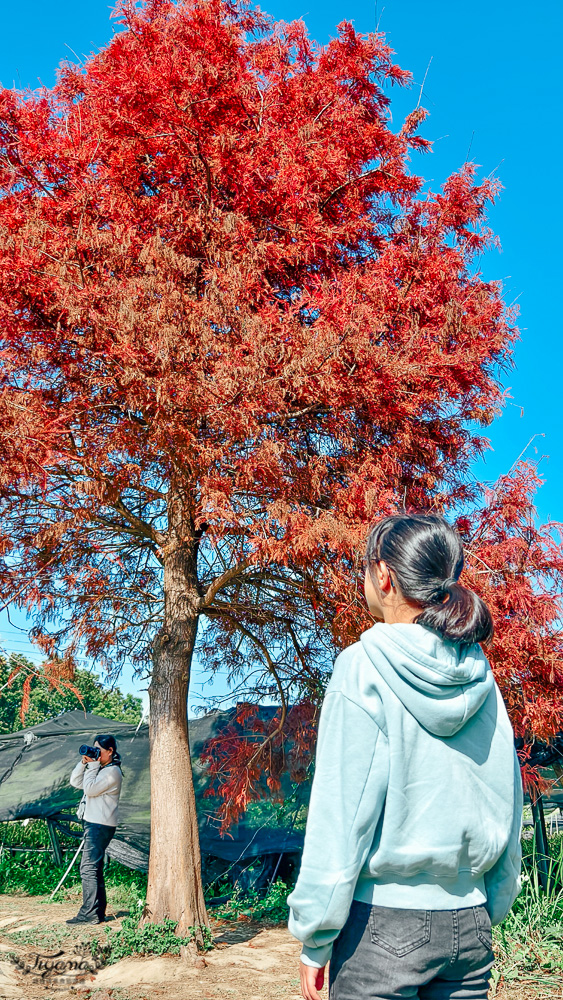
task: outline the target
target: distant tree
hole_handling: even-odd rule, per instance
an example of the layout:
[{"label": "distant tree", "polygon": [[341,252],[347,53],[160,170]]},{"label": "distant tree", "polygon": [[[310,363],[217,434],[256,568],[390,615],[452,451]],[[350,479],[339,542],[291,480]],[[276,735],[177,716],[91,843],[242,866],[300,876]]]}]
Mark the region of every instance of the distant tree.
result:
[{"label": "distant tree", "polygon": [[[25,726],[32,726],[51,719],[64,712],[77,709],[122,722],[138,723],[142,715],[142,700],[130,694],[125,695],[116,689],[108,689],[95,675],[84,669],[74,669],[71,685],[65,686],[55,674],[55,684],[51,673],[20,654],[7,655],[0,652],[0,733],[16,732]],[[24,685],[27,679],[29,688],[28,697],[24,702]],[[26,710],[22,720],[22,702]]]},{"label": "distant tree", "polygon": [[433,195],[408,170],[409,153],[429,145],[416,131],[425,113],[417,107],[396,134],[392,132],[385,86],[408,81],[380,35],[360,36],[346,23],[325,49],[309,41],[303,24],[273,24],[255,9],[218,0],[136,2],[119,5],[124,30],[81,68],[63,68],[57,88],[35,94],[0,93],[0,419],[0,519],[3,531],[0,594],[35,616],[33,636],[51,664],[70,676],[77,651],[113,666],[127,658],[151,669],[151,848],[147,909],[150,920],[176,919],[179,933],[206,920],[187,729],[187,695],[194,650],[209,669],[224,668],[257,698],[274,690],[282,706],[277,729],[282,734],[289,698],[317,700],[335,645],[350,638],[361,619],[357,597],[360,553],[367,528],[376,516],[396,508],[458,505],[475,491],[465,476],[469,460],[485,445],[477,428],[489,424],[501,405],[500,371],[508,362],[514,331],[499,286],[475,274],[476,258],[491,242],[484,215],[497,190],[493,179],[477,184],[468,165]]}]

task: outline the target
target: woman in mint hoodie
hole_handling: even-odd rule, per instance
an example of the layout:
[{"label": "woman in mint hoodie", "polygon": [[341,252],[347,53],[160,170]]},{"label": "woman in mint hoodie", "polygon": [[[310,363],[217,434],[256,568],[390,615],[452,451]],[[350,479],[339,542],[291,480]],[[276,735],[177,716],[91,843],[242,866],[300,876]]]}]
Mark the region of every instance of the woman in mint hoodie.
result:
[{"label": "woman in mint hoodie", "polygon": [[457,582],[464,564],[460,536],[439,516],[390,516],[377,524],[368,538],[365,594],[370,611],[379,621],[337,658],[321,712],[315,771],[300,875],[290,899],[290,931],[302,942],[301,987],[305,1000],[320,1000],[326,963],[330,960],[330,1000],[387,1000],[417,997],[424,1000],[485,1000],[492,963],[491,925],[503,921],[520,889],[522,789],[511,724],[481,644],[491,639],[494,628],[489,610],[477,595]]}]

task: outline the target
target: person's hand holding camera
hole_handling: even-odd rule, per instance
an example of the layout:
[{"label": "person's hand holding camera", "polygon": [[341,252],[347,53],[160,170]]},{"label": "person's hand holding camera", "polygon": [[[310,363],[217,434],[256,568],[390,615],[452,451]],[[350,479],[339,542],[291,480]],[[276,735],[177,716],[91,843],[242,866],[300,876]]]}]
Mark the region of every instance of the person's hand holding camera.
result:
[{"label": "person's hand holding camera", "polygon": [[[79,752],[81,755],[82,763],[87,764],[93,762],[97,762],[106,763],[106,761],[100,759],[103,755],[103,750],[95,742],[94,747],[92,747],[86,744],[80,745]],[[113,751],[107,752],[110,759],[113,754]]]}]

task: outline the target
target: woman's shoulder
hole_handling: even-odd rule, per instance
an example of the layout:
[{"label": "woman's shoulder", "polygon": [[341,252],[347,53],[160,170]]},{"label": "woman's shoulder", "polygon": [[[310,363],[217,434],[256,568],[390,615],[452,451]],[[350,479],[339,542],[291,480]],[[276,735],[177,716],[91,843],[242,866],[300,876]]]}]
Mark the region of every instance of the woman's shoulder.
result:
[{"label": "woman's shoulder", "polygon": [[360,667],[363,661],[365,654],[361,642],[357,641],[340,652],[336,658],[331,677],[331,685],[335,686],[350,676],[352,670],[357,671]]},{"label": "woman's shoulder", "polygon": [[108,770],[109,770],[113,785],[116,787],[120,787],[122,782],[123,777],[121,767],[119,764],[110,764]]},{"label": "woman's shoulder", "polygon": [[327,694],[340,694],[357,705],[369,714],[380,727],[385,730],[383,703],[378,688],[377,680],[373,666],[360,641],[354,643],[341,652],[335,662],[334,669],[327,690]]}]

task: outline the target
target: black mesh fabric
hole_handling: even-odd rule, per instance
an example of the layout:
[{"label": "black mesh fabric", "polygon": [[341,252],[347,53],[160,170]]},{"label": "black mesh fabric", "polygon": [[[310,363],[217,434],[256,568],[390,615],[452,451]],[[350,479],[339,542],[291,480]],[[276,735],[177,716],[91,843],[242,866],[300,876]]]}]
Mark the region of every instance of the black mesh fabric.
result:
[{"label": "black mesh fabric", "polygon": [[[120,821],[110,854],[135,868],[145,868],[150,842],[150,789],[148,725],[138,727],[75,710],[65,713],[54,719],[15,733],[0,735],[0,821],[30,818],[55,818],[75,813],[82,794],[69,785],[69,776],[78,759],[78,747],[102,732],[115,734],[122,759],[124,777],[119,809]],[[189,734],[193,766],[202,853],[232,862],[262,855],[296,851],[302,847],[303,833],[295,829],[293,817],[306,799],[308,790],[304,785],[293,810],[286,810],[287,820],[280,824],[276,807],[265,801],[250,807],[239,823],[230,828],[226,836],[220,836],[216,798],[203,797],[209,781],[199,758],[204,744],[234,720],[232,712],[213,712],[189,722]],[[260,708],[260,716],[271,718],[276,709]]]}]

